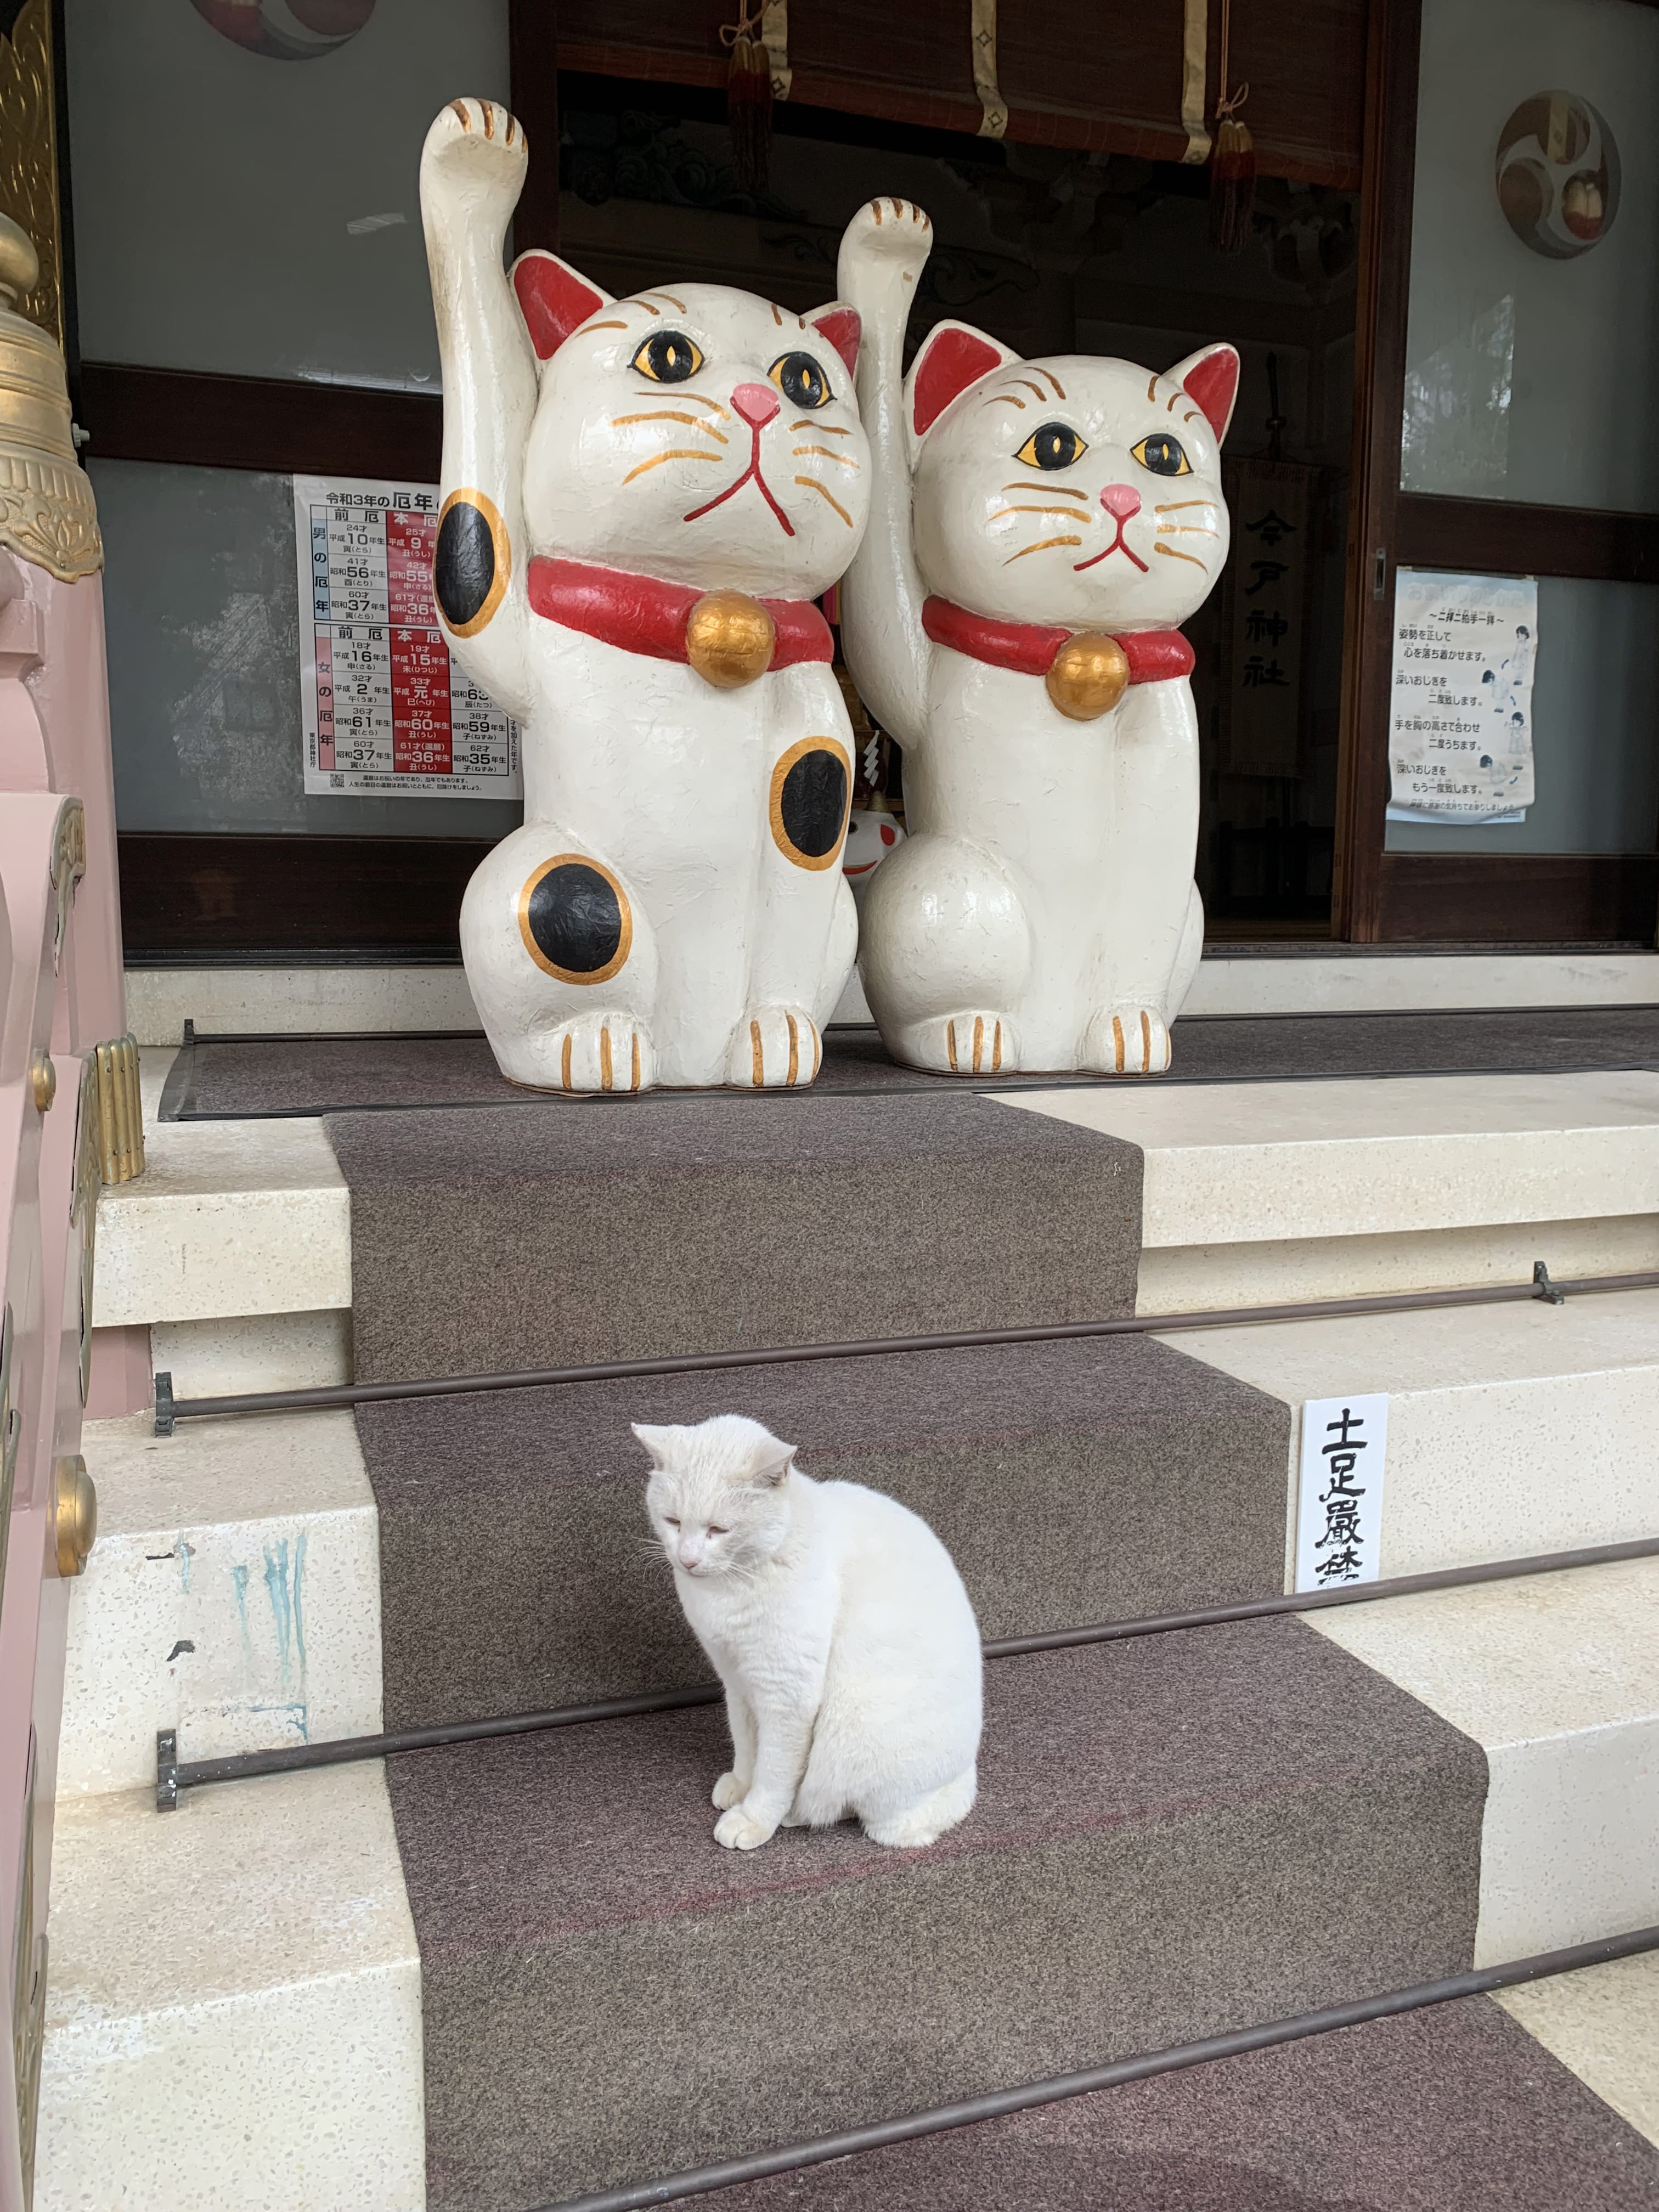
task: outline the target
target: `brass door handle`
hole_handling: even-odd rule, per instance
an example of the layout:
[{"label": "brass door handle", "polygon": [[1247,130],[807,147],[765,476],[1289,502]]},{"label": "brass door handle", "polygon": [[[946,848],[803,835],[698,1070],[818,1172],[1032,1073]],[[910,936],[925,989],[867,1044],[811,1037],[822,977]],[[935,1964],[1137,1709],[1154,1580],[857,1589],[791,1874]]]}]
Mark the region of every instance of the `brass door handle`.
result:
[{"label": "brass door handle", "polygon": [[44,1051],[38,1051],[31,1057],[30,1077],[33,1100],[38,1110],[43,1114],[51,1107],[56,1094],[57,1078],[55,1066],[49,1054]]},{"label": "brass door handle", "polygon": [[82,1455],[59,1457],[54,1468],[53,1527],[58,1576],[70,1579],[83,1572],[95,1542],[97,1531],[97,1494]]}]

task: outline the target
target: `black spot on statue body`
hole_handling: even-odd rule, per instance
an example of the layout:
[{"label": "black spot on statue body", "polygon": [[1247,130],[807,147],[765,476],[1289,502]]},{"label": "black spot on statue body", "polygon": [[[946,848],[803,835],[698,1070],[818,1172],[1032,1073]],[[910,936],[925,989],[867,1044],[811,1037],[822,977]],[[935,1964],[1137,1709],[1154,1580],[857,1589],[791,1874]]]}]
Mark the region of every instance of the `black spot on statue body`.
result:
[{"label": "black spot on statue body", "polygon": [[570,976],[586,977],[611,967],[622,945],[624,917],[613,883],[596,868],[581,861],[567,861],[549,870],[536,881],[527,900],[526,918],[529,933],[550,965]]},{"label": "black spot on statue body", "polygon": [[847,812],[848,787],[846,763],[841,754],[826,747],[803,752],[787,770],[780,792],[779,808],[784,834],[795,852],[807,860],[820,860],[833,852],[840,842]]},{"label": "black spot on statue body", "polygon": [[488,600],[495,579],[495,550],[490,523],[478,507],[459,500],[448,507],[440,526],[434,562],[434,589],[440,608],[452,629],[463,629],[475,621]]}]

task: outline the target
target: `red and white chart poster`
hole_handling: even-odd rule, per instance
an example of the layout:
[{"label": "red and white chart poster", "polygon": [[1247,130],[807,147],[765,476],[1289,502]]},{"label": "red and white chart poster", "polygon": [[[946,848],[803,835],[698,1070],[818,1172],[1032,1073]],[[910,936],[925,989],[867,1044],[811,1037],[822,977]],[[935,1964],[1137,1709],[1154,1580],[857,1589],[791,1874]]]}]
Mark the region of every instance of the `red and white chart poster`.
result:
[{"label": "red and white chart poster", "polygon": [[305,793],[514,799],[522,794],[519,727],[452,662],[434,605],[430,576],[441,498],[434,487],[386,482],[296,476],[293,480],[299,589]]}]

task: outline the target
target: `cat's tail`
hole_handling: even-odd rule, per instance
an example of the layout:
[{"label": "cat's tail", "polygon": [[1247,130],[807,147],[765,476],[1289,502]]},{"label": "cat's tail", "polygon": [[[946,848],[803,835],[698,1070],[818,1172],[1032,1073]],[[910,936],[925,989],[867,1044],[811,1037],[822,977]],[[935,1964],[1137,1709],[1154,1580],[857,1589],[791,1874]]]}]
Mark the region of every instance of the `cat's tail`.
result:
[{"label": "cat's tail", "polygon": [[964,1820],[976,1798],[976,1764],[970,1764],[964,1771],[906,1808],[864,1822],[866,1835],[880,1844],[901,1848],[924,1848]]}]

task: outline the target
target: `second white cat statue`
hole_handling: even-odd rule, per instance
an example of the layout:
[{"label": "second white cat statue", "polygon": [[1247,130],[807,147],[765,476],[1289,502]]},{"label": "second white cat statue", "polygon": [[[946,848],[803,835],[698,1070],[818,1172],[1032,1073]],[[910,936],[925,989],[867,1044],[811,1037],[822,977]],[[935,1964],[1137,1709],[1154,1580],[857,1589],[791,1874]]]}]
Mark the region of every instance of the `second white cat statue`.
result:
[{"label": "second white cat statue", "polygon": [[1197,726],[1188,678],[1194,657],[1180,629],[1221,575],[1230,544],[1218,455],[1237,392],[1240,361],[1231,345],[1211,344],[1164,374],[1091,356],[1024,361],[985,334],[949,320],[933,329],[901,385],[902,342],[932,231],[921,210],[891,198],[860,209],[844,234],[837,281],[863,321],[857,388],[877,471],[870,528],[840,592],[848,666],[873,715],[902,744],[908,842],[884,861],[863,901],[860,963],[866,994],[890,1054],[919,1067],[971,1076],[1024,1069],[1158,1074],[1170,1065],[1169,1030],[1201,954],[1203,910],[1193,878],[1200,796]]},{"label": "second white cat statue", "polygon": [[867,518],[868,453],[854,396],[858,318],[841,305],[800,316],[738,290],[694,283],[615,301],[550,253],[529,252],[504,272],[502,240],[526,173],[525,134],[504,107],[458,99],[431,125],[422,157],[421,192],[445,389],[441,502],[434,592],[452,653],[468,674],[522,724],[526,823],[486,857],[468,885],[460,917],[465,968],[487,1036],[505,1074],[526,1085],[576,1093],[722,1083],[769,1088],[811,1083],[821,1058],[819,1035],[852,967],[858,921],[839,862],[853,783],[852,731],[831,668],[832,635],[814,602],[845,569]]},{"label": "second white cat statue", "polygon": [[794,1465],[794,1449],[747,1418],[725,1414],[691,1427],[633,1427],[654,1463],[646,1494],[650,1519],[672,1565],[683,1609],[724,1685],[734,1763],[714,1787],[718,1843],[746,1850],[765,1844],[780,1826],[830,1826],[854,1815],[876,1843],[922,1847],[963,1820],[975,1802],[981,1711],[982,1650],[972,1608],[949,1553],[924,1522],[890,1498],[852,1482],[815,1483]]}]

